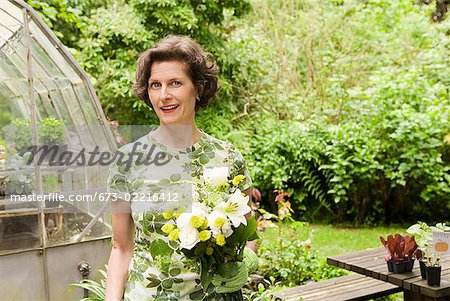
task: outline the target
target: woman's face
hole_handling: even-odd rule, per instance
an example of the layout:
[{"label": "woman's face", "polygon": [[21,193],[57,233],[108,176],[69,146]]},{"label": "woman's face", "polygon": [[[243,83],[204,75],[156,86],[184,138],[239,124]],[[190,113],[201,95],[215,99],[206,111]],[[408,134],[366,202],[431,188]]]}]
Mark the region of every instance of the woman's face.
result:
[{"label": "woman's face", "polygon": [[164,61],[162,62],[154,62],[151,67],[148,90],[149,99],[160,121],[160,125],[165,125],[184,124],[189,125],[194,124],[196,99],[197,95],[197,89],[184,69],[184,64],[179,61]]}]

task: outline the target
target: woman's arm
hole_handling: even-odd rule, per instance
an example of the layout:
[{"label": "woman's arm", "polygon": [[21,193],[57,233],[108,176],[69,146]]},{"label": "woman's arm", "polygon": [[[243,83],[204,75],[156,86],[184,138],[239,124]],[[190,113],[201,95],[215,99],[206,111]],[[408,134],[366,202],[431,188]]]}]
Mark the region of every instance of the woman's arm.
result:
[{"label": "woman's arm", "polygon": [[[248,206],[252,207],[251,206],[251,192],[252,188],[250,187],[242,191],[242,192],[244,195],[249,197],[248,204]],[[249,211],[245,216],[247,220],[248,219],[253,215],[253,210]]]},{"label": "woman's arm", "polygon": [[108,262],[106,288],[106,301],[121,301],[128,276],[128,268],[132,258],[134,243],[134,222],[130,213],[125,210],[121,210],[120,207],[127,206],[121,201],[115,201],[113,205],[113,245]]}]

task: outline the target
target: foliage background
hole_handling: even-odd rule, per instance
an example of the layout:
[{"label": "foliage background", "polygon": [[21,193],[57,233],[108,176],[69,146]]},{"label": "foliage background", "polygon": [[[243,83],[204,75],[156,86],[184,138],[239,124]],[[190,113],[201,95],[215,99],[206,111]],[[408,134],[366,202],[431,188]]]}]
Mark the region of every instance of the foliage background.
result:
[{"label": "foliage background", "polygon": [[200,113],[197,119],[199,126],[216,137],[229,140],[239,148],[247,159],[255,184],[262,192],[266,207],[274,209],[272,190],[277,187],[291,192],[293,205],[300,219],[367,224],[424,221],[445,221],[450,215],[450,98],[448,69],[450,61],[450,19],[435,23],[431,19],[435,6],[412,0],[339,0],[317,1],[295,0],[250,1],[174,0],[29,0],[91,76],[107,116],[124,124],[153,124],[158,122],[150,109],[132,95],[131,87],[136,56],[163,36],[170,33],[187,34],[196,39],[215,55],[221,68],[221,90],[214,104]]}]

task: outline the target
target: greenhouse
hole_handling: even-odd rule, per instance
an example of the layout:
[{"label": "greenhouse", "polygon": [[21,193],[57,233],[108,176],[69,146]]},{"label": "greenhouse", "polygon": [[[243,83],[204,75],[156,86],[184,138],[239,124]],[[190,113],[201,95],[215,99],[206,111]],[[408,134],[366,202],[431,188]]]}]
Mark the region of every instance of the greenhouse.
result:
[{"label": "greenhouse", "polygon": [[[105,189],[106,166],[95,164],[53,164],[52,159],[33,155],[33,146],[37,150],[43,146],[52,147],[52,152],[47,154],[58,157],[63,152],[74,154],[92,149],[96,146],[103,151],[114,151],[116,147],[113,137],[89,78],[67,50],[32,8],[20,0],[0,0],[0,122],[2,130],[0,134],[0,277],[0,300],[71,300],[84,296],[81,289],[69,290],[69,284],[79,282],[82,277],[91,277],[90,272],[104,267],[110,248],[111,223],[107,203],[94,198]],[[84,196],[86,199],[74,199],[73,196]]]}]

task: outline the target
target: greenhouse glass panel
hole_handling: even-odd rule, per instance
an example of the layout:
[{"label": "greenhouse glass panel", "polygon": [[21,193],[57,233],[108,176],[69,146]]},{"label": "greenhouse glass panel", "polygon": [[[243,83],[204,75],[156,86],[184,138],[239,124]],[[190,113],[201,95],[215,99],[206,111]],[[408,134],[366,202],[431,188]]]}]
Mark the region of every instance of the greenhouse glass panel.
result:
[{"label": "greenhouse glass panel", "polygon": [[6,68],[5,71],[8,75],[8,79],[19,78],[25,78],[26,70],[27,66],[25,60],[26,60],[25,56],[21,57],[24,53],[20,54],[19,51],[22,45],[10,45],[13,46],[9,49],[4,49],[9,51],[3,56],[3,60],[2,64]]},{"label": "greenhouse glass panel", "polygon": [[56,116],[57,119],[62,119],[62,116],[59,116],[55,110],[51,105],[51,104],[48,100],[48,93],[43,92],[45,93],[38,93],[39,99],[40,100],[36,102],[36,105],[38,109],[42,116],[48,117],[51,116]]},{"label": "greenhouse glass panel", "polygon": [[49,39],[42,30],[41,31],[35,22],[30,22],[30,29],[33,35],[33,37],[37,42],[45,51],[48,55],[55,63],[61,71],[64,73],[65,77],[72,79],[76,82],[81,81],[80,75],[75,71],[73,66],[70,61],[67,60],[58,50],[55,46]]},{"label": "greenhouse glass panel", "polygon": [[[35,40],[37,39],[31,39],[31,48],[33,52],[33,57],[35,61],[31,63],[35,66],[36,65],[43,69],[44,72],[49,74],[44,75],[43,78],[49,78],[47,77],[54,78],[63,77],[65,76],[50,57],[46,52],[42,46]],[[35,78],[38,77],[39,79],[39,76],[36,72]],[[81,78],[80,81],[81,83]]]},{"label": "greenhouse glass panel", "polygon": [[[9,285],[0,285],[0,300],[13,296],[19,296],[19,300],[32,300],[37,296],[43,297],[39,300],[74,300],[77,294],[61,288],[80,279],[70,276],[51,278],[51,271],[57,258],[66,258],[67,262],[60,262],[57,267],[67,275],[80,275],[74,267],[82,259],[92,261],[96,268],[102,268],[110,251],[98,252],[99,248],[105,250],[110,249],[111,217],[107,202],[100,200],[98,194],[106,191],[106,179],[108,167],[84,162],[77,165],[69,160],[85,150],[90,151],[98,146],[101,151],[114,152],[117,147],[96,95],[87,75],[61,43],[33,10],[21,0],[0,0],[0,222],[0,276],[5,266],[13,271],[7,281]],[[31,278],[38,279],[33,289],[17,291],[18,283],[28,277],[30,273],[37,273]],[[25,271],[21,262],[29,262],[30,266],[40,266],[31,272]],[[90,253],[91,245],[95,247],[97,258],[81,255]]]},{"label": "greenhouse glass panel", "polygon": [[[18,26],[22,26],[23,22],[23,15],[22,8],[16,5],[9,1],[6,1],[2,0],[1,3],[2,12],[9,14],[9,15],[17,20],[17,22]],[[1,24],[7,24],[5,23],[1,22],[3,23]]]}]

